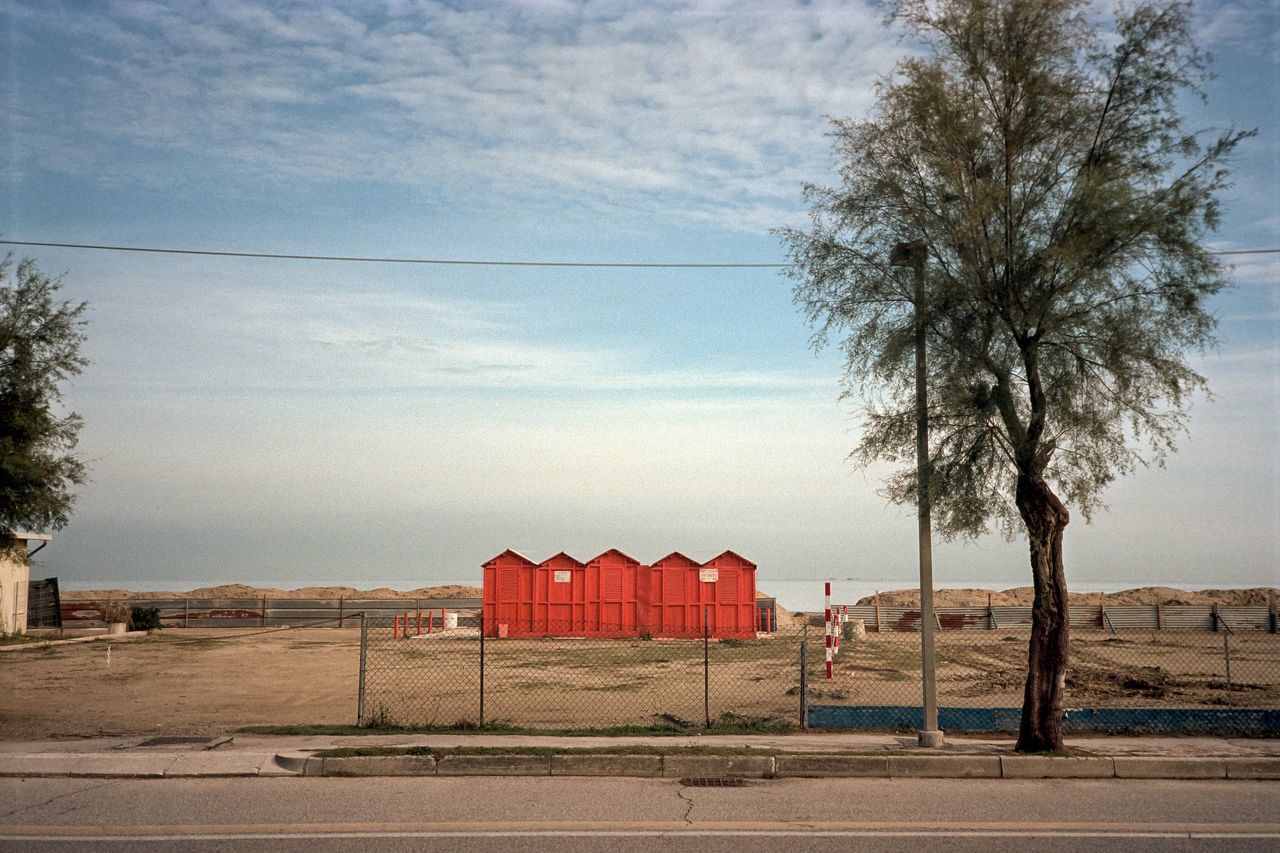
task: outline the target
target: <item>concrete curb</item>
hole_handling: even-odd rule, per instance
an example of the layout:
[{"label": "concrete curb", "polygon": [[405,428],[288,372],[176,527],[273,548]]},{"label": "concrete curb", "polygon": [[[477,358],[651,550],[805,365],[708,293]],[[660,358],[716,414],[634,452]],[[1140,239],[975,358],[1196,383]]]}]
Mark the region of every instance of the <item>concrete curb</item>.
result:
[{"label": "concrete curb", "polygon": [[0,654],[43,649],[57,646],[107,641],[108,642],[134,639],[147,636],[149,632],[145,631],[130,631],[123,634],[107,634],[50,640],[37,641],[12,645],[0,646]]},{"label": "concrete curb", "polygon": [[1142,757],[1116,756],[1114,760],[1116,778],[1148,779],[1205,779],[1214,778],[1221,779],[1227,777],[1227,766],[1225,761],[1206,761],[1176,757]]},{"label": "concrete curb", "polygon": [[702,755],[599,755],[566,753],[547,756],[498,755],[449,755],[436,762],[426,756],[375,756],[340,759],[277,755],[278,765],[305,776],[496,775],[532,775],[660,777],[820,778],[843,777],[884,778],[1086,779],[1093,778],[1143,779],[1280,779],[1280,757],[1208,757],[1204,758],[903,755],[876,756],[803,754],[706,756]]},{"label": "concrete curb", "polygon": [[539,755],[502,754],[423,756],[408,755],[321,757],[302,752],[276,753],[27,753],[0,754],[0,777],[181,778],[269,776],[341,777],[400,776],[546,776],[802,778],[860,777],[864,778],[1105,779],[1173,779],[1280,780],[1280,756],[1186,757],[1117,756],[1070,757],[990,755],[844,755],[811,753],[702,755],[596,754],[568,752]]},{"label": "concrete curb", "polygon": [[1028,756],[1000,756],[1001,777],[1030,779],[1051,778],[1112,778],[1116,776],[1115,759],[1111,757],[1059,757],[1026,755]]}]

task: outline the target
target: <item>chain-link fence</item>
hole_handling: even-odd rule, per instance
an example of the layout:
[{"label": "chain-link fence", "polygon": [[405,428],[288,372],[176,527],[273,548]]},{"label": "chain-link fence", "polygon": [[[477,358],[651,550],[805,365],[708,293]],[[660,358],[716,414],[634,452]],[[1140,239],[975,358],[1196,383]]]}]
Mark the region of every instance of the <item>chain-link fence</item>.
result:
[{"label": "chain-link fence", "polygon": [[[460,614],[456,628],[428,631],[411,622],[408,633],[392,621],[366,619],[363,630],[362,657],[361,724],[409,726],[516,726],[524,728],[577,729],[639,727],[699,728],[714,724],[795,726],[800,720],[801,633],[761,634],[755,639],[682,638],[678,639],[582,637],[481,637],[478,612]],[[599,633],[618,633],[621,628],[602,625]]]},{"label": "chain-link fence", "polygon": [[[463,613],[456,627],[427,629],[367,618],[363,627],[360,723],[378,726],[503,726],[550,729],[593,729],[631,726],[693,728],[719,724],[779,727],[808,725],[882,729],[918,727],[920,714],[920,634],[913,632],[862,630],[845,623],[830,679],[825,678],[825,628],[796,620],[753,639],[606,637],[481,637],[479,613]],[[1280,636],[1264,631],[1234,631],[1073,629],[1066,695],[1068,729],[1108,731],[1196,731],[1229,734],[1280,733]],[[1017,728],[1027,661],[1028,630],[1016,627],[984,630],[941,630],[935,635],[940,722],[943,729],[1012,731]]]},{"label": "chain-link fence", "polygon": [[[1259,631],[1232,631],[1223,626],[1220,631],[1072,629],[1065,693],[1066,729],[1101,731],[1193,731],[1228,734],[1280,734],[1280,635]],[[920,634],[870,631],[857,637],[846,623],[831,679],[823,677],[823,636],[810,637],[809,722],[815,725],[878,728],[912,728],[921,724]],[[944,730],[1017,730],[1027,665],[1029,631],[993,629],[984,631],[942,630],[935,632],[936,670],[940,725]]]}]

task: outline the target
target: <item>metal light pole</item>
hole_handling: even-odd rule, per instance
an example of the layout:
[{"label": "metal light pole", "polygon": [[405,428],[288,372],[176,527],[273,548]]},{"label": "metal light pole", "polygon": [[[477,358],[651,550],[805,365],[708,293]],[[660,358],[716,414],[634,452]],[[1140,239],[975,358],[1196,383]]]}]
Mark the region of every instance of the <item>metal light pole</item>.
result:
[{"label": "metal light pole", "polygon": [[926,333],[924,272],[928,251],[922,240],[895,245],[890,254],[890,265],[912,267],[914,272],[914,317],[915,333],[917,489],[919,566],[921,605],[921,649],[924,726],[918,732],[918,745],[922,747],[940,747],[943,743],[943,735],[938,725],[934,638],[936,625],[933,600],[931,540],[931,513],[929,489],[929,467],[926,358]]}]

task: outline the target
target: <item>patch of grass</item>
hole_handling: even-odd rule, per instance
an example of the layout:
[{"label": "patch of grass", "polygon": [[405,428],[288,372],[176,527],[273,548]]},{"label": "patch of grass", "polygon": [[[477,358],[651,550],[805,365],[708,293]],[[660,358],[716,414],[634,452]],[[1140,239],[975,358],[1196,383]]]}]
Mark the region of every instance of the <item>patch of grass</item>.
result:
[{"label": "patch of grass", "polygon": [[813,755],[849,757],[886,754],[883,750],[850,750],[792,751],[769,747],[699,745],[684,746],[630,745],[588,747],[472,746],[440,747],[427,745],[411,746],[373,747],[342,747],[315,752],[313,757],[328,758],[403,756],[428,756],[438,759],[453,755],[520,755],[525,756],[582,755],[733,756],[747,754],[754,756]]},{"label": "patch of grass", "polygon": [[237,729],[239,733],[287,736],[302,736],[325,735],[329,736],[403,734],[434,734],[470,731],[476,733],[557,736],[606,737],[635,736],[668,736],[698,734],[780,734],[795,731],[795,725],[785,720],[724,714],[714,722],[711,728],[697,727],[684,727],[671,723],[662,723],[649,726],[623,726],[603,728],[584,728],[568,729],[519,727],[508,723],[500,722],[480,726],[470,721],[460,721],[451,725],[360,727],[352,725],[308,725],[250,726]]},{"label": "patch of grass", "polygon": [[13,634],[15,635],[0,635],[0,646],[10,646],[23,645],[34,642],[38,642],[39,639],[24,635]]},{"label": "patch of grass", "polygon": [[315,757],[334,758],[350,757],[413,756],[430,756],[437,759],[450,755],[496,755],[547,756],[567,754],[586,755],[736,755],[747,752],[753,755],[769,756],[781,754],[785,751],[772,748],[693,746],[626,745],[598,747],[553,747],[507,746],[488,747],[474,746],[440,747],[423,745],[403,747],[346,747],[329,749],[314,753]]}]

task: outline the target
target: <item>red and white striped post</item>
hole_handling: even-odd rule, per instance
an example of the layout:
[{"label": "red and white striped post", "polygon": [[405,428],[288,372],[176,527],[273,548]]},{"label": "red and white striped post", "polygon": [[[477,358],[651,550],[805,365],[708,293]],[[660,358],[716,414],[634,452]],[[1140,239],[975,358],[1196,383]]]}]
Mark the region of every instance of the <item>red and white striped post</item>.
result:
[{"label": "red and white striped post", "polygon": [[825,637],[825,674],[827,679],[833,679],[833,665],[835,650],[833,643],[832,618],[832,612],[830,602],[831,586],[830,582],[825,582],[824,587]]}]

